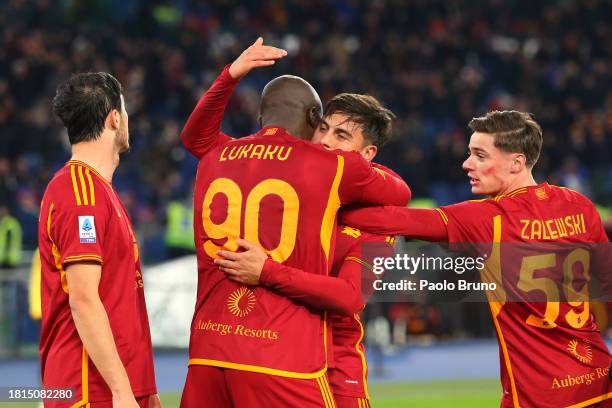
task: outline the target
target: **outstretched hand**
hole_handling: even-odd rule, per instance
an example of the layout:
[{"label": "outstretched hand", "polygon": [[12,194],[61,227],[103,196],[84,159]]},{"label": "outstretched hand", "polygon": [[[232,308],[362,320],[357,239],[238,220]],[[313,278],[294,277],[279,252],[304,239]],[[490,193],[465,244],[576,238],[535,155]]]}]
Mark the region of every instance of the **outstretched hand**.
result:
[{"label": "outstretched hand", "polygon": [[229,69],[229,73],[234,80],[238,80],[250,72],[254,68],[273,65],[277,59],[282,58],[287,55],[286,51],[282,49],[270,46],[263,45],[263,37],[258,37],[256,41],[244,51],[242,53],[231,65]]},{"label": "outstretched hand", "polygon": [[237,244],[246,251],[242,252],[234,252],[222,250],[217,251],[217,255],[221,256],[224,259],[215,259],[214,261],[221,271],[225,273],[229,279],[242,284],[254,286],[259,284],[260,275],[267,257],[266,253],[258,246],[248,241],[238,238]]}]

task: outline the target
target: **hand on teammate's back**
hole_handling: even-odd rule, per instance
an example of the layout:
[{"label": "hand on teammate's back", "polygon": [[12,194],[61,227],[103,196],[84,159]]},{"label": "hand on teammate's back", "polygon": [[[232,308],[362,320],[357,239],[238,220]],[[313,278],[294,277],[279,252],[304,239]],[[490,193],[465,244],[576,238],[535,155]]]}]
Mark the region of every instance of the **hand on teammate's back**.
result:
[{"label": "hand on teammate's back", "polygon": [[250,72],[254,68],[273,65],[277,59],[283,58],[288,53],[284,50],[276,47],[263,45],[263,37],[258,37],[256,41],[244,51],[241,54],[232,64],[229,69],[229,73],[234,80],[238,80]]},{"label": "hand on teammate's back", "polygon": [[237,242],[240,247],[246,250],[243,252],[234,252],[221,250],[216,253],[225,259],[215,259],[214,261],[221,271],[225,273],[229,279],[242,284],[254,286],[259,284],[260,275],[267,257],[266,253],[257,245],[243,239],[238,238]]}]

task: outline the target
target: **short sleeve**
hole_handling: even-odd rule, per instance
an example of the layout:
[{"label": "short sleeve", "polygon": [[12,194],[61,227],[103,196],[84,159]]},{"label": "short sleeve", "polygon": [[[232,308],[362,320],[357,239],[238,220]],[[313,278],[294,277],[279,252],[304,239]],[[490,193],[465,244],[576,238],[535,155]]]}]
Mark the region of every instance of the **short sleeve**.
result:
[{"label": "short sleeve", "polygon": [[492,241],[493,235],[493,219],[497,213],[492,205],[485,200],[476,200],[472,201],[466,201],[456,204],[440,207],[436,209],[445,224],[447,228],[448,240],[451,243],[487,243]]},{"label": "short sleeve", "polygon": [[[78,203],[75,199],[75,195],[66,194],[61,200],[56,200],[50,209],[51,232],[50,236],[58,251],[59,262],[63,265],[76,262],[91,261],[103,264],[104,260],[103,252],[105,236],[110,213],[108,200],[102,189],[97,188],[94,194],[88,193],[90,197],[86,205],[82,194]],[[93,194],[95,201],[90,200]]]},{"label": "short sleeve", "polygon": [[403,206],[407,205],[411,196],[410,190],[403,180],[387,172],[379,167],[374,167],[356,152],[337,152],[340,158],[340,162],[342,166],[342,179],[339,188],[339,197],[342,204],[357,202],[368,204],[390,205]]}]

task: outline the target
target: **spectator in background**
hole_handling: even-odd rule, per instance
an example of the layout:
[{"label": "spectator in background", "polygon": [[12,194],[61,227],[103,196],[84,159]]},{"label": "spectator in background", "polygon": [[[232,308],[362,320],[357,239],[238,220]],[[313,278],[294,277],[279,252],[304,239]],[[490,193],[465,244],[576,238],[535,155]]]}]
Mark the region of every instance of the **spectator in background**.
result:
[{"label": "spectator in background", "polygon": [[130,209],[136,231],[144,231],[146,249],[150,240],[162,243],[151,246],[150,255],[163,244],[166,203],[177,197],[167,193],[174,189],[187,198],[196,163],[178,147],[176,135],[202,90],[208,87],[224,63],[238,53],[237,47],[260,32],[263,20],[272,42],[288,50],[290,57],[270,70],[255,75],[243,82],[228,107],[223,131],[232,134],[250,134],[256,129],[258,89],[272,77],[288,72],[308,78],[326,100],[340,92],[370,93],[399,115],[395,127],[402,137],[379,159],[409,180],[415,193],[451,202],[464,200],[467,184],[449,169],[458,169],[465,151],[466,124],[474,112],[508,108],[534,112],[550,135],[555,134],[540,161],[539,177],[544,179],[560,172],[569,157],[577,157],[584,187],[599,204],[612,205],[611,159],[609,155],[612,133],[612,56],[608,45],[612,32],[612,10],[606,0],[525,3],[483,2],[466,4],[417,2],[324,2],[286,2],[263,5],[249,1],[230,7],[224,1],[172,3],[132,0],[109,7],[101,2],[84,7],[72,1],[53,5],[49,2],[2,2],[0,8],[0,139],[0,198],[14,208],[17,188],[14,184],[22,157],[38,157],[41,165],[32,168],[24,181],[39,199],[45,183],[70,153],[61,129],[52,119],[46,104],[60,79],[75,71],[113,71],[125,86],[125,96],[131,111],[134,156],[118,170],[115,180],[118,192],[130,191],[135,203]]},{"label": "spectator in background", "polygon": [[22,240],[22,228],[19,222],[10,212],[7,206],[0,206],[0,268],[12,268],[17,266],[21,260]]}]

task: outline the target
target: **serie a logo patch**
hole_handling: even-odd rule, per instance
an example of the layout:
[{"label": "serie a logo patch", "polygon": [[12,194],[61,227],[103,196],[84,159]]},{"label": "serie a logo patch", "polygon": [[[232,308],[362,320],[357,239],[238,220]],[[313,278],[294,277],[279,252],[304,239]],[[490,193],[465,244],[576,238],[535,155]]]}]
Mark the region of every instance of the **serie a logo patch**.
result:
[{"label": "serie a logo patch", "polygon": [[96,233],[94,220],[94,216],[78,216],[79,232],[79,237],[80,243],[96,243]]}]

